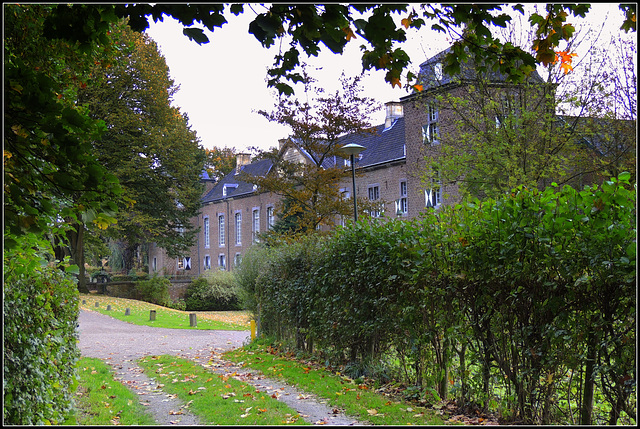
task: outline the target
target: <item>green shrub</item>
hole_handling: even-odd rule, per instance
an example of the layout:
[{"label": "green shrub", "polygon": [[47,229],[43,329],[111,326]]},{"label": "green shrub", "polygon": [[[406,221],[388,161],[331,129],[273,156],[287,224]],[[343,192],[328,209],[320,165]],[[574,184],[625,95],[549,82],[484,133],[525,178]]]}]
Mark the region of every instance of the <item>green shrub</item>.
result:
[{"label": "green shrub", "polygon": [[635,416],[636,272],[636,188],[628,183],[630,175],[625,173],[602,184],[579,190],[554,186],[541,191],[521,187],[498,199],[470,200],[458,206],[431,210],[411,221],[361,222],[336,230],[327,240],[314,243],[309,240],[286,245],[275,245],[244,257],[237,276],[260,322],[260,333],[306,353],[314,347],[331,364],[345,362],[347,372],[359,376],[369,373],[385,378],[384,367],[370,367],[382,357],[393,357],[406,381],[417,386],[417,395],[445,401],[453,392],[462,403],[474,404],[498,410],[504,416],[516,416],[528,423],[568,423],[567,418],[555,413],[553,404],[594,393],[600,404],[593,407],[593,422],[616,423],[623,413]]},{"label": "green shrub", "polygon": [[136,289],[140,296],[141,300],[163,306],[168,306],[172,303],[169,293],[169,289],[171,282],[166,278],[154,276],[154,277],[148,280],[137,282]]},{"label": "green shrub", "polygon": [[191,282],[187,289],[184,299],[187,311],[217,311],[236,310],[240,308],[238,297],[238,286],[235,278],[233,274],[226,271],[214,270],[207,273]]},{"label": "green shrub", "polygon": [[186,309],[186,302],[184,301],[185,300],[180,298],[176,300],[171,302],[168,306],[170,308],[172,308],[178,310],[185,311]]},{"label": "green shrub", "polygon": [[249,311],[253,314],[254,318],[258,316],[258,302],[256,296],[256,286],[257,280],[261,273],[265,268],[272,253],[269,248],[264,247],[260,245],[254,245],[246,252],[240,263],[234,273],[239,290],[239,299],[242,304],[242,308]]},{"label": "green shrub", "polygon": [[66,267],[67,273],[53,264],[47,264],[46,257],[54,254],[48,242],[40,240],[32,235],[11,238],[15,246],[4,250],[3,296],[4,312],[3,424],[15,425],[61,424],[71,409],[71,399],[76,386],[75,365],[79,357],[77,345],[78,295],[76,281],[71,274],[71,267]]}]

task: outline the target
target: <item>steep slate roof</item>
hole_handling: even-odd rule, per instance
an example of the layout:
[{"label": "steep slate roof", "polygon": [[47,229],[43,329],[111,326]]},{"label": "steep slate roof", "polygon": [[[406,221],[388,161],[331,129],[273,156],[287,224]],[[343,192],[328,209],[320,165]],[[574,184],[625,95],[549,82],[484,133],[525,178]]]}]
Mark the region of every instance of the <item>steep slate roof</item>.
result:
[{"label": "steep slate roof", "polygon": [[[461,63],[460,68],[460,74],[454,77],[442,72],[440,77],[436,76],[436,65],[439,64],[443,65],[444,56],[451,51],[451,46],[430,58],[421,64],[418,81],[424,85],[424,90],[432,89],[436,87],[457,83],[460,79],[465,80],[473,80],[477,79],[477,72],[473,60],[469,59],[467,63]],[[485,76],[492,82],[506,82],[506,76],[499,72],[488,71]],[[530,81],[541,83],[544,81],[535,69],[529,77]],[[407,95],[405,98],[411,97]]]},{"label": "steep slate roof", "polygon": [[[387,129],[382,125],[374,127],[374,133],[367,133],[359,135],[349,135],[341,137],[339,147],[351,143],[356,143],[365,147],[360,158],[356,160],[356,168],[371,167],[386,163],[405,159],[404,118],[400,117]],[[254,192],[253,185],[238,179],[235,169],[218,182],[202,199],[202,204],[220,201],[224,201],[223,190],[227,186],[227,193],[226,198],[245,196],[250,195]],[[272,160],[261,160],[241,167],[241,171],[256,176],[264,176],[270,171],[273,165]],[[345,167],[344,158],[332,157],[325,161],[323,168],[331,168],[336,165],[340,167]]]},{"label": "steep slate roof", "polygon": [[[393,122],[391,126],[387,129],[382,125],[374,127],[375,133],[368,133],[364,134],[343,136],[340,141],[339,146],[343,146],[352,143],[358,144],[365,147],[361,155],[360,159],[356,161],[356,168],[362,168],[369,167],[406,158],[405,151],[405,122],[404,117],[400,117]],[[344,165],[344,161],[339,161],[337,165]]]},{"label": "steep slate roof", "polygon": [[[253,185],[239,179],[236,175],[237,169],[233,169],[230,173],[220,180],[202,199],[202,204],[224,200],[223,189],[227,186],[227,193],[226,198],[250,195],[254,192]],[[264,176],[270,171],[272,164],[271,160],[265,159],[240,167],[240,171],[255,176]]]}]

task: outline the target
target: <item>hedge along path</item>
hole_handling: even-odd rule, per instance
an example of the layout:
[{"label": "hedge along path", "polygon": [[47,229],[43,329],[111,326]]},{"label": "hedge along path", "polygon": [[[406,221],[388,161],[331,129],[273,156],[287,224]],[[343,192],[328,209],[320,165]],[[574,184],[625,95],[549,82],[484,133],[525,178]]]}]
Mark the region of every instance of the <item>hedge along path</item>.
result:
[{"label": "hedge along path", "polygon": [[[158,387],[158,383],[146,376],[136,361],[142,357],[167,354],[193,360],[215,373],[236,378],[286,403],[299,412],[302,419],[310,423],[341,425],[360,424],[354,419],[334,411],[330,406],[313,396],[280,382],[250,372],[222,359],[221,353],[240,346],[249,339],[250,333],[246,331],[216,331],[156,328],[130,324],[99,313],[95,311],[81,311],[79,318],[79,346],[83,356],[100,358],[113,368],[116,379],[130,388],[139,395],[142,403],[147,405],[159,424],[195,425],[202,423],[188,410],[188,405],[179,400],[175,395],[168,395]],[[87,306],[94,303],[87,301]]]}]

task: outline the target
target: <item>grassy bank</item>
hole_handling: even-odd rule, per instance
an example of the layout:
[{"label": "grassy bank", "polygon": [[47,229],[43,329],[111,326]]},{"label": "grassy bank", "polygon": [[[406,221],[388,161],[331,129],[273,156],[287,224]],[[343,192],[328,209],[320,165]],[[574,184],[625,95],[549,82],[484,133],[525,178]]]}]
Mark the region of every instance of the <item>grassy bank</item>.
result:
[{"label": "grassy bank", "polygon": [[[123,321],[138,325],[166,328],[184,329],[221,330],[249,330],[250,317],[248,313],[243,311],[194,312],[197,316],[197,327],[190,327],[189,316],[191,312],[177,310],[152,304],[142,301],[91,294],[80,294],[80,309],[88,311],[95,311]],[[150,321],[150,310],[156,310],[156,320]],[[130,315],[124,315],[127,307],[130,311]],[[110,306],[111,310],[106,310]]]}]

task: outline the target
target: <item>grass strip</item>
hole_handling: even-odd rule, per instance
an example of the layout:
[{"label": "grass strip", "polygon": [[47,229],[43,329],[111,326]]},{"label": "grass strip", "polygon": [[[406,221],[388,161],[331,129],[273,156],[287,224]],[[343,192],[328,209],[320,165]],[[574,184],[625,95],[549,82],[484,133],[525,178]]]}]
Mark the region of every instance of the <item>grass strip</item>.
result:
[{"label": "grass strip", "polygon": [[152,425],[157,426],[157,422],[139,402],[139,398],[125,386],[113,378],[113,373],[110,367],[99,359],[83,357],[79,359],[77,368],[79,379],[79,383],[75,401],[75,423],[72,418],[65,423],[73,425]]},{"label": "grass strip", "polygon": [[[98,295],[80,294],[80,309],[88,311],[95,311],[119,320],[139,325],[164,328],[181,329],[222,330],[250,330],[250,324],[248,312],[241,311],[195,312],[182,311],[160,306],[142,301]],[[189,320],[189,313],[197,313],[197,327],[191,327]],[[150,321],[150,310],[156,310],[156,320]],[[125,315],[125,309],[130,308],[130,315]],[[111,310],[107,311],[107,306],[111,306]],[[94,305],[98,302],[98,308]],[[85,304],[81,304],[84,299]]]},{"label": "grass strip", "polygon": [[285,356],[278,356],[268,352],[267,347],[255,342],[247,346],[223,353],[224,358],[239,364],[261,371],[266,377],[284,381],[297,387],[306,392],[315,394],[326,399],[331,406],[339,409],[349,415],[356,417],[361,421],[377,425],[443,425],[445,421],[433,412],[422,407],[391,400],[389,398],[373,392],[365,384],[358,384],[348,377],[333,373],[327,370],[310,365]]},{"label": "grass strip", "polygon": [[189,360],[167,355],[145,357],[138,361],[147,376],[156,380],[161,389],[170,394],[174,394],[188,405],[190,410],[207,424],[226,425],[264,425],[307,424],[294,409],[275,399],[265,392],[261,392],[254,387],[228,376],[216,374]]}]

